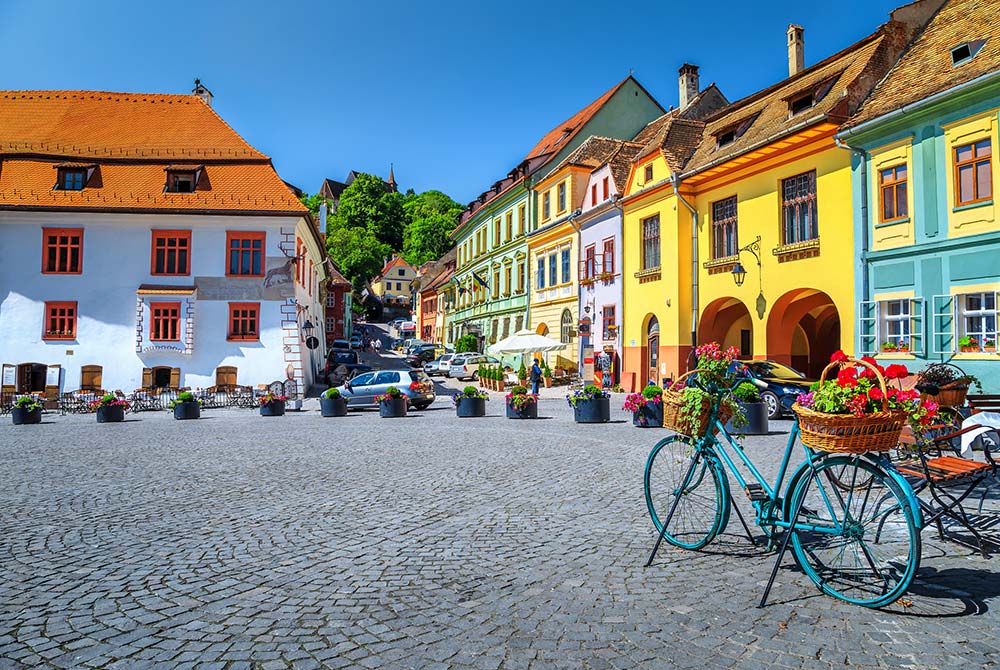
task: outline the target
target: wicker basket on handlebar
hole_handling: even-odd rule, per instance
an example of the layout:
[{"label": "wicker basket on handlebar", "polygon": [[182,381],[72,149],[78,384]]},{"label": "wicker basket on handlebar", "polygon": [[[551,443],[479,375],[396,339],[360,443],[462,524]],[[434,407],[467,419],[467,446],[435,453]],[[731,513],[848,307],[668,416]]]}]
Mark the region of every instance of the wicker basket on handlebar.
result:
[{"label": "wicker basket on handlebar", "polygon": [[[663,390],[662,398],[663,402],[663,426],[678,433],[695,437],[702,436],[706,433],[714,401],[710,395],[701,399],[701,409],[697,417],[683,416],[682,411],[684,403],[683,392],[685,386],[682,382],[686,377],[701,371],[696,369],[682,375],[675,381]],[[730,409],[724,405],[719,408],[718,420],[724,424],[731,418],[732,413]]]},{"label": "wicker basket on handlebar", "polygon": [[[803,407],[796,402],[792,408],[798,418],[801,441],[810,448],[826,452],[857,454],[890,450],[898,446],[901,432],[906,420],[905,412],[888,409],[886,381],[877,368],[864,361],[848,359],[843,362],[843,366],[860,365],[867,367],[875,372],[882,392],[882,410],[858,417],[852,414],[830,414]],[[825,382],[828,371],[836,367],[841,367],[842,363],[831,363],[824,369],[820,379],[820,386]]]}]

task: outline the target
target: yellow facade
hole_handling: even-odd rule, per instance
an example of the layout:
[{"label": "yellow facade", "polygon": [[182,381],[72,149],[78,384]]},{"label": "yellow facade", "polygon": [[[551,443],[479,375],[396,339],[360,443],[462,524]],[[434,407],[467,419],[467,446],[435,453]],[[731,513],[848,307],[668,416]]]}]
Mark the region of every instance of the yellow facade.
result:
[{"label": "yellow facade", "polygon": [[991,232],[996,229],[997,205],[993,195],[997,193],[1000,186],[1000,170],[991,170],[991,196],[972,205],[962,205],[956,193],[955,181],[956,175],[955,165],[957,148],[986,140],[990,141],[991,156],[995,156],[998,150],[998,110],[995,109],[943,126],[947,154],[948,168],[945,172],[946,180],[947,204],[949,218],[948,237],[957,237]]},{"label": "yellow facade", "polygon": [[[855,268],[850,155],[832,142],[833,124],[825,124],[765,149],[681,179],[679,198],[672,188],[667,164],[658,154],[650,160],[640,159],[632,167],[624,209],[624,370],[636,376],[633,385],[675,377],[688,369],[692,343],[691,205],[697,213],[697,315],[697,343],[713,341],[738,348],[745,358],[778,360],[815,376],[836,348],[852,351],[855,316],[854,279]],[[814,179],[816,239],[785,240],[784,180]],[[716,250],[713,211],[735,197],[736,239]],[[659,217],[660,267],[644,267],[644,231],[652,217]],[[747,271],[743,285],[738,287],[731,272],[737,259]],[[754,242],[759,235],[759,266],[752,252],[732,253]],[[652,165],[652,180],[645,167]]]}]

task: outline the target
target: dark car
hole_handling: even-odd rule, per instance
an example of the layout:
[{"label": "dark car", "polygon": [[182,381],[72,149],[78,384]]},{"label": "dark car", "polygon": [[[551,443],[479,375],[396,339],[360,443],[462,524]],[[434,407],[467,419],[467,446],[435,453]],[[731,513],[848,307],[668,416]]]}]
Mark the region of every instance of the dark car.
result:
[{"label": "dark car", "polygon": [[792,406],[800,394],[808,392],[810,387],[816,380],[808,379],[805,375],[790,367],[775,361],[767,360],[749,360],[738,362],[745,367],[746,374],[758,388],[763,401],[767,404],[769,419],[777,419],[784,415],[790,415]]},{"label": "dark car", "polygon": [[372,370],[371,366],[361,363],[358,352],[348,349],[330,349],[328,353],[326,366],[324,372],[326,383],[330,386],[338,386],[358,375]]},{"label": "dark car", "polygon": [[415,368],[419,367],[421,368],[427,363],[436,360],[439,354],[439,348],[434,345],[426,346],[415,349],[411,349],[411,354],[407,356],[405,360],[407,365]]}]

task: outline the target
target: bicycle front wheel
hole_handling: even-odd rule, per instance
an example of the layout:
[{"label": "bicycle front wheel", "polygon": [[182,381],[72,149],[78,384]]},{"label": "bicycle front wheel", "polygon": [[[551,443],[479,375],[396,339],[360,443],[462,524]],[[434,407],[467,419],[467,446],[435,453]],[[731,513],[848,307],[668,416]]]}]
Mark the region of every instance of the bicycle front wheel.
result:
[{"label": "bicycle front wheel", "polygon": [[[909,492],[879,466],[868,461],[844,456],[823,457],[816,465],[816,477],[801,476],[793,482],[794,490],[787,497],[786,521],[801,499],[802,505],[799,515],[790,531],[794,556],[802,570],[824,593],[847,602],[868,607],[881,607],[894,602],[907,590],[919,566],[921,550],[920,534],[913,516]],[[835,478],[826,476],[828,471],[836,474]]]},{"label": "bicycle front wheel", "polygon": [[644,475],[644,485],[647,508],[657,531],[663,531],[663,520],[669,519],[664,537],[670,544],[684,549],[695,550],[706,546],[725,528],[729,517],[729,497],[728,482],[718,460],[696,449],[685,436],[674,435],[660,441],[653,449],[648,457]]}]

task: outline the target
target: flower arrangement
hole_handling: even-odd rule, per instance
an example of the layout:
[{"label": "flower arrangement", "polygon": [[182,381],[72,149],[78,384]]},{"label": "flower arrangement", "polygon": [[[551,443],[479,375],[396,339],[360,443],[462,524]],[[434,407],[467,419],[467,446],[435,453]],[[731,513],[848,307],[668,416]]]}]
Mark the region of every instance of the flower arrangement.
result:
[{"label": "flower arrangement", "polygon": [[463,398],[477,399],[489,401],[489,394],[483,391],[481,391],[472,386],[466,386],[461,393],[454,395],[453,400],[455,405],[458,406]]},{"label": "flower arrangement", "polygon": [[587,276],[589,277],[584,277],[579,280],[579,285],[587,287],[593,286],[596,280],[596,276]]},{"label": "flower arrangement", "polygon": [[[734,368],[732,364],[739,357],[739,352],[734,346],[723,350],[718,343],[712,342],[696,347],[698,378],[698,386],[685,382],[680,386],[681,404],[679,414],[680,429],[685,433],[699,432],[698,427],[702,425],[706,409],[710,407],[715,394],[705,389],[720,389],[732,386],[741,368]],[[726,394],[721,397],[719,412],[719,418],[734,417],[733,425],[737,427],[746,423],[734,395]],[[675,385],[670,388],[675,391],[679,387]]]},{"label": "flower arrangement", "polygon": [[520,410],[526,406],[537,401],[537,395],[529,394],[527,390],[524,386],[514,386],[511,390],[505,397],[508,404],[516,410]]},{"label": "flower arrangement", "polygon": [[918,373],[919,378],[917,388],[932,395],[936,394],[939,390],[945,387],[956,388],[967,388],[971,385],[975,385],[979,393],[982,393],[982,384],[975,376],[967,374],[953,365],[937,363],[929,365]]},{"label": "flower arrangement", "polygon": [[654,384],[648,384],[640,393],[629,393],[626,397],[623,409],[629,412],[638,412],[648,404],[658,405],[662,403],[662,388]]},{"label": "flower arrangement", "polygon": [[883,343],[881,348],[883,352],[897,352],[898,348],[896,343],[892,341],[887,341]]},{"label": "flower arrangement", "polygon": [[89,407],[93,410],[103,407],[121,407],[126,411],[129,409],[130,405],[125,399],[122,399],[113,394],[106,394],[100,398],[92,401],[89,403]]},{"label": "flower arrangement", "polygon": [[197,402],[200,406],[201,400],[195,397],[194,393],[187,391],[178,394],[176,399],[170,401],[169,406],[171,409],[182,403],[191,402]]},{"label": "flower arrangement", "polygon": [[382,394],[376,395],[374,399],[377,403],[387,402],[392,400],[396,400],[404,397],[404,396],[400,389],[394,386],[387,387],[386,393]]},{"label": "flower arrangement", "polygon": [[983,342],[983,350],[990,352],[996,352],[996,339],[985,338]]},{"label": "flower arrangement", "polygon": [[887,384],[887,390],[883,394],[875,369],[888,381],[904,379],[910,373],[904,365],[896,364],[883,368],[871,356],[860,359],[872,367],[853,365],[841,350],[833,354],[830,361],[842,365],[835,379],[813,383],[810,392],[798,396],[797,404],[802,407],[826,414],[852,415],[859,418],[883,412],[883,400],[889,412],[903,412],[914,431],[921,431],[928,426],[936,415],[938,404],[932,401],[920,399],[920,392],[914,389],[906,390]]},{"label": "flower arrangement", "polygon": [[334,399],[341,398],[342,394],[340,390],[336,388],[331,387],[326,390],[322,393],[322,397],[328,399]]},{"label": "flower arrangement", "polygon": [[281,402],[287,401],[290,397],[283,395],[279,395],[269,392],[260,398],[259,403],[262,406],[269,406],[276,403]]},{"label": "flower arrangement", "polygon": [[959,338],[958,343],[959,347],[962,352],[979,351],[980,347],[980,344],[977,338],[967,335]]},{"label": "flower arrangement", "polygon": [[592,384],[586,386],[581,390],[574,391],[566,396],[567,402],[571,407],[576,408],[579,402],[594,400],[600,398],[610,399],[610,393],[604,391],[598,386]]},{"label": "flower arrangement", "polygon": [[27,395],[16,398],[13,405],[16,408],[25,410],[30,412],[42,409],[42,405],[35,396]]},{"label": "flower arrangement", "polygon": [[597,280],[606,283],[612,281],[615,277],[614,273],[610,272],[601,272],[594,278]]}]

